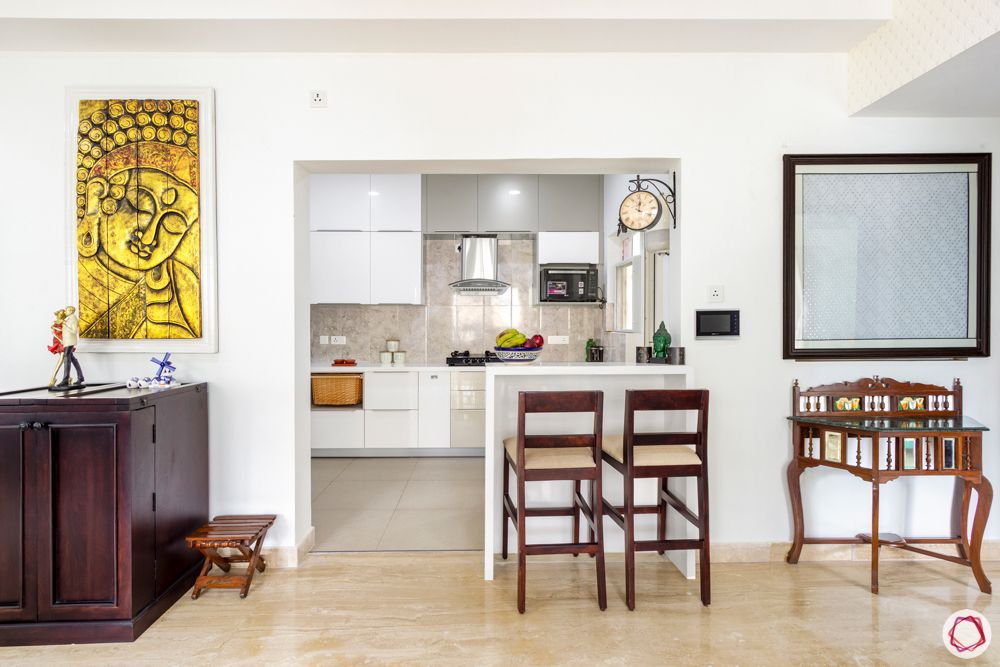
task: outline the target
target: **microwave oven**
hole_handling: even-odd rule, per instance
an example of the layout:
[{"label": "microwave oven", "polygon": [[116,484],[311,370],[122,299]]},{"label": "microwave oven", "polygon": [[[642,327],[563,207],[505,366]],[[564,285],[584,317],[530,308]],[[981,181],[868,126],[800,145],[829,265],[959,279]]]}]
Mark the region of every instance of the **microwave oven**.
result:
[{"label": "microwave oven", "polygon": [[540,287],[539,302],[596,302],[600,301],[599,294],[598,270],[596,265],[579,265],[581,266],[543,267],[540,273]]}]

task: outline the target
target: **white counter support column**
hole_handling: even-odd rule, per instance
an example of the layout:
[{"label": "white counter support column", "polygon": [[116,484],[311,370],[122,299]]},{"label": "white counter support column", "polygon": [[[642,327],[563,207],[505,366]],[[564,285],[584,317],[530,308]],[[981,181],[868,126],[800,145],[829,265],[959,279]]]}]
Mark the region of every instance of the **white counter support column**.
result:
[{"label": "white counter support column", "polygon": [[[501,497],[503,454],[502,439],[516,434],[517,392],[522,391],[600,390],[604,392],[604,433],[622,433],[624,418],[624,394],[627,389],[680,389],[694,387],[693,371],[687,366],[618,364],[610,363],[529,364],[490,364],[486,370],[486,406],[484,579],[493,580],[495,558],[501,547]],[[572,482],[531,482],[526,489],[529,506],[566,506],[572,503]],[[537,517],[530,521],[527,530],[529,543],[568,541],[572,530],[570,517]],[[588,428],[586,415],[531,415],[528,430],[535,433],[563,433],[582,432]],[[646,414],[637,423],[639,430],[694,430],[694,422],[657,414]],[[616,504],[622,503],[623,477],[609,466],[604,466],[604,497]],[[696,529],[672,510],[668,510],[668,536],[677,538],[694,537]],[[695,555],[693,551],[668,551],[667,556],[687,578],[693,578],[695,573]],[[612,553],[624,551],[624,535],[617,525],[608,518],[605,523],[605,550]],[[637,504],[655,504],[657,495],[655,479],[645,479],[636,481]],[[670,488],[684,501],[697,498],[694,478],[671,479]],[[656,515],[636,516],[637,539],[656,539]],[[516,531],[510,530],[510,554],[516,553]]]}]

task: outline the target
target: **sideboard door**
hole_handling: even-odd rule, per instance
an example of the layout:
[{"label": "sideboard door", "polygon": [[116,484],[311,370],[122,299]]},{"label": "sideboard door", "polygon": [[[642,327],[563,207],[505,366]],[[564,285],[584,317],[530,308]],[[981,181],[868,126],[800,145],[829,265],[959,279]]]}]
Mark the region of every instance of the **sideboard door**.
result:
[{"label": "sideboard door", "polygon": [[32,431],[21,427],[24,417],[16,415],[0,415],[0,622],[33,621],[37,616],[34,543],[31,539],[31,519],[27,500],[31,498],[32,481],[25,476],[31,471],[29,442]]},{"label": "sideboard door", "polygon": [[88,620],[127,619],[131,617],[130,582],[127,576],[130,539],[126,509],[127,501],[124,459],[128,456],[127,417],[114,413],[92,414],[82,413],[43,414],[41,429],[35,431],[39,447],[38,534],[38,620]]}]

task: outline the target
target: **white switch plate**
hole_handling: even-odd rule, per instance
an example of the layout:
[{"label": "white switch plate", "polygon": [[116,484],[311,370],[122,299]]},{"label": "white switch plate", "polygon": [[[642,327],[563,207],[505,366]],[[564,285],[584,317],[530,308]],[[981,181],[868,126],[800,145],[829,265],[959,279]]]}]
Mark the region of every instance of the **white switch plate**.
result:
[{"label": "white switch plate", "polygon": [[554,335],[547,338],[547,343],[555,345],[565,345],[569,343],[569,337],[562,335]]},{"label": "white switch plate", "polygon": [[707,301],[711,303],[719,303],[724,302],[725,294],[724,286],[720,285],[709,285],[707,289]]},{"label": "white switch plate", "polygon": [[319,337],[319,341],[321,345],[325,345],[329,343],[329,336],[325,335],[320,335]]},{"label": "white switch plate", "polygon": [[310,108],[327,108],[327,90],[311,90],[309,93],[309,102]]},{"label": "white switch plate", "polygon": [[347,341],[346,336],[329,336],[330,344],[335,345],[346,345]]}]

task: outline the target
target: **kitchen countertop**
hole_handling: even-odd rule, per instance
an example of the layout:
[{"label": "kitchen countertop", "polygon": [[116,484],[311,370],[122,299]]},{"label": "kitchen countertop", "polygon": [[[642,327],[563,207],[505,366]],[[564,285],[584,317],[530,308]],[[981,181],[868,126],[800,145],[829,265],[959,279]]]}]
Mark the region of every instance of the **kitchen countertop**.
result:
[{"label": "kitchen countertop", "polygon": [[411,364],[390,366],[360,361],[356,366],[336,366],[312,364],[310,373],[356,373],[370,371],[489,371],[491,375],[612,375],[631,374],[654,375],[687,375],[691,373],[691,367],[687,365],[643,364],[612,362],[538,362],[529,364],[491,363],[485,366],[448,366],[444,364]]}]

